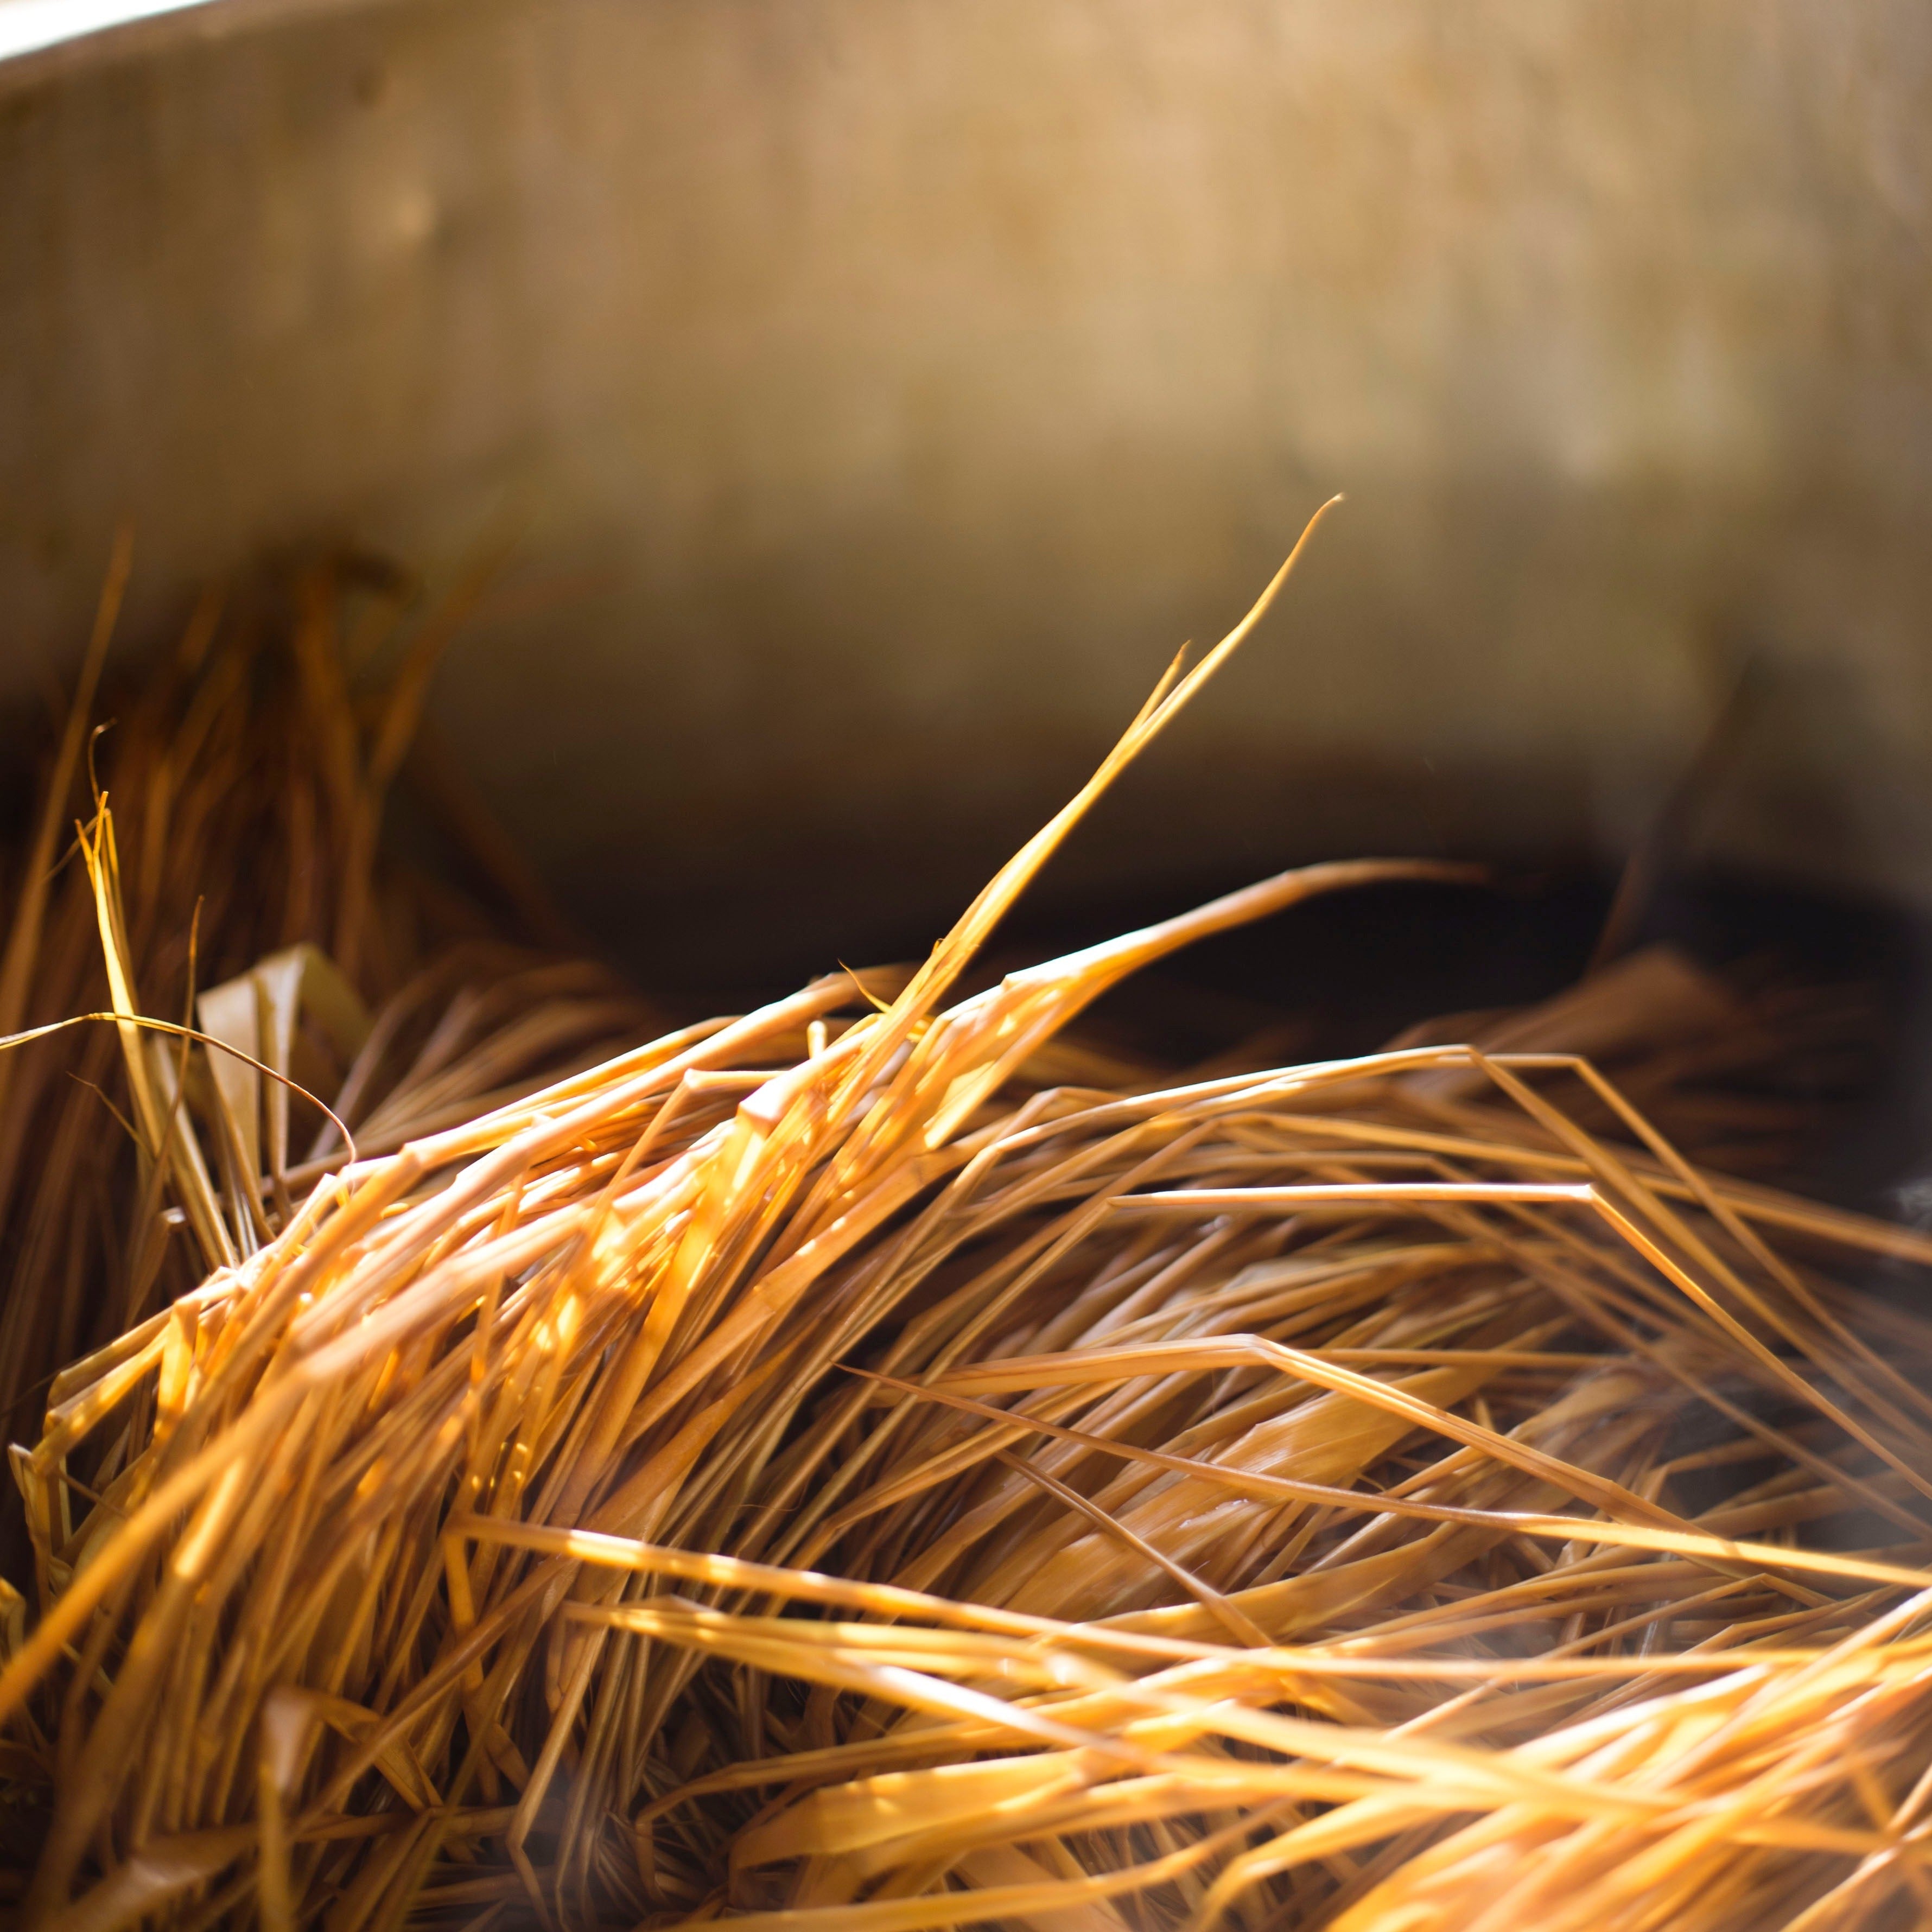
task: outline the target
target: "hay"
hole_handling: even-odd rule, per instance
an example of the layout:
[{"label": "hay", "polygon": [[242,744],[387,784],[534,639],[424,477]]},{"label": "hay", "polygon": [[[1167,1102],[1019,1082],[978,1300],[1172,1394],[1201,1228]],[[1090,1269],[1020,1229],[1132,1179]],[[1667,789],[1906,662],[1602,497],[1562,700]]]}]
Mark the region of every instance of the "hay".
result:
[{"label": "hay", "polygon": [[[478,589],[488,559],[435,601],[366,560],[344,560],[307,569],[279,598],[204,598],[172,652],[130,690],[101,679],[130,555],[121,541],[74,698],[49,754],[33,832],[5,868],[12,904],[0,974],[0,1034],[108,1005],[97,894],[72,842],[92,776],[112,796],[121,950],[128,980],[151,1012],[183,1021],[207,1001],[217,1030],[253,1036],[278,1070],[332,1096],[376,1148],[596,1058],[653,1025],[650,1010],[603,970],[556,958],[561,922],[495,851],[482,814],[437,770],[423,783],[419,710],[430,670]],[[159,1190],[145,1158],[112,1119],[134,1105],[116,1038],[98,1026],[0,1058],[0,1412],[8,1439],[30,1437],[52,1375],[196,1286],[236,1245],[256,1246],[261,1226],[248,1212],[209,1214],[206,1189]],[[389,796],[399,784],[424,795],[477,889],[461,896],[403,860],[380,838]],[[292,1120],[287,1186],[312,1183],[319,1117],[300,1102],[262,1124],[270,1141]],[[11,1484],[0,1500],[0,1574],[20,1576],[30,1557]],[[206,1166],[216,1183],[229,1178],[223,1141],[206,1136]]]},{"label": "hay", "polygon": [[[946,1004],[972,953],[1082,812],[1258,620],[1282,580],[1194,673],[1172,672],[1088,787],[1004,869],[916,974],[838,974],[752,1014],[670,1035],[459,1118],[396,1118],[307,1186],[233,1158],[203,1210],[256,1244],[54,1379],[39,1442],[15,1457],[33,1537],[39,1621],[16,1616],[0,1686],[8,1774],[45,1808],[23,1922],[57,1927],[687,1924],[787,1928],[1752,1926],[1910,1923],[1927,1900],[1932,1327],[1864,1297],[1842,1277],[1864,1258],[1932,1262],[1926,1240],[1693,1166],[1651,1120],[1721,1146],[1750,1120],[1703,1082],[1776,1051],[1763,1015],[1653,957],[1478,1041],[1124,1090],[1066,1078],[1105,1060],[1058,1036],[1107,986],[1190,941],[1330,890],[1453,869],[1384,861],[1310,868]],[[181,1192],[186,1132],[246,1140],[222,1102],[140,1131]],[[104,808],[87,838],[100,927],[118,945],[112,818]],[[1564,1046],[1594,1031],[1648,1112]],[[213,1063],[125,1027],[128,1062]]]}]

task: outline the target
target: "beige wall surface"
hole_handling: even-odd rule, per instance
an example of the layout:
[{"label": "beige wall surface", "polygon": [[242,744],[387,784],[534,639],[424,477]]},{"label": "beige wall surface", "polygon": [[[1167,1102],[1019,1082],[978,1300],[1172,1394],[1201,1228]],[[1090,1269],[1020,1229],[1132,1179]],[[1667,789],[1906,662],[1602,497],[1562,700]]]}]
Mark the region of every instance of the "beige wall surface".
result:
[{"label": "beige wall surface", "polygon": [[513,524],[519,560],[442,676],[437,710],[464,759],[542,860],[607,932],[661,934],[704,972],[781,928],[808,951],[929,929],[1079,778],[1182,638],[1209,639],[1238,612],[1323,496],[1349,493],[1280,613],[1066,858],[1058,890],[1102,894],[1364,849],[1617,851],[1688,754],[1744,656],[1765,666],[1766,698],[1697,836],[1712,854],[1931,898],[1932,12],[1893,0],[420,0],[275,8],[236,0],[0,68],[0,696],[31,688],[81,634],[116,515],[136,520],[136,634],[171,621],[194,583],[267,550],[352,535],[446,575],[483,534]]}]

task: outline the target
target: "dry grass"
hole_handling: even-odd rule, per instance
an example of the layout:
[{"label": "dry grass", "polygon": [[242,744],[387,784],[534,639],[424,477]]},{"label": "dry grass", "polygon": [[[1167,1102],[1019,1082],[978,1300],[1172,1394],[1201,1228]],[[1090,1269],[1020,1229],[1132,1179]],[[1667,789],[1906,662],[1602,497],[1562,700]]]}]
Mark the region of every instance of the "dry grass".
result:
[{"label": "dry grass", "polygon": [[[1928,1241],[1693,1167],[1649,1119],[1721,1147],[1752,1124],[1708,1083],[1776,1051],[1763,1019],[1659,961],[1634,961],[1566,1005],[1456,1044],[1134,1090],[1061,1032],[1109,984],[1190,940],[1324,890],[1442,868],[1377,862],[1312,868],[950,1002],[959,971],[1078,814],[1252,626],[1251,618],[1187,678],[1172,674],[1089,787],[1004,869],[916,974],[839,975],[754,1014],[677,1033],[460,1118],[409,1106],[315,1181],[211,1148],[274,1138],[266,1086],[171,1112],[165,1094],[134,1125],[184,1212],[226,1226],[236,1256],[53,1382],[40,1442],[16,1459],[32,1531],[39,1620],[16,1618],[0,1685],[7,1770],[45,1808],[24,1922],[95,1932],[125,1925],[735,1924],[766,1928],[1345,1927],[1908,1925],[1925,1914],[1932,1780],[1930,1327],[1862,1297],[1840,1277],[1864,1256],[1932,1262]],[[121,946],[112,821],[99,814],[87,850],[110,956]],[[127,1026],[128,1066],[203,1065],[203,1051]],[[1582,1042],[1628,1070],[1647,1114],[1564,1046]]]},{"label": "dry grass", "polygon": [[[95,891],[73,842],[92,775],[110,794],[116,831],[119,944],[128,982],[149,1012],[183,1020],[194,1003],[280,954],[254,987],[233,986],[212,1000],[215,1030],[249,1034],[280,1070],[342,1101],[370,1145],[394,1144],[424,1112],[447,1122],[647,1030],[649,1011],[595,968],[556,965],[557,920],[500,852],[481,812],[424,754],[419,713],[430,670],[481,586],[488,559],[441,600],[353,560],[308,570],[268,609],[202,601],[173,652],[132,687],[116,688],[107,652],[130,556],[118,547],[77,692],[50,735],[33,833],[4,867],[11,909],[0,968],[0,1034],[105,1006],[110,1000]],[[113,1033],[93,1027],[0,1058],[0,1416],[8,1440],[32,1436],[52,1374],[192,1288],[260,1232],[248,1216],[222,1231],[194,1195],[163,1192],[114,1118],[134,1102]],[[403,862],[380,838],[386,804],[399,785],[427,800],[478,886],[463,898]],[[287,1184],[304,1187],[319,1117],[300,1103],[262,1124],[280,1153],[284,1120],[296,1136]],[[0,1502],[0,1574],[18,1576],[28,1558],[22,1520],[10,1484]],[[306,989],[290,980],[320,952],[337,968],[317,968]],[[226,1149],[211,1139],[206,1166],[224,1180]]]}]

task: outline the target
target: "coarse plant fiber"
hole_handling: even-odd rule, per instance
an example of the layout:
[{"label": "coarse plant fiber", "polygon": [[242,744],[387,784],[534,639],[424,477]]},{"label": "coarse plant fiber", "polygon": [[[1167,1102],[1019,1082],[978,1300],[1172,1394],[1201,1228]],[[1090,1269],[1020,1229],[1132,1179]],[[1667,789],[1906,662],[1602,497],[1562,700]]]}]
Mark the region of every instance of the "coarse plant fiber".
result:
[{"label": "coarse plant fiber", "polygon": [[[204,1065],[200,1103],[135,1108],[144,1174],[237,1252],[51,1383],[40,1439],[14,1459],[32,1538],[38,1620],[15,1606],[0,1684],[6,1774],[44,1806],[20,1922],[52,1927],[737,1924],[772,1932],[997,1924],[1037,1928],[1908,1926],[1932,1903],[1931,1328],[1848,1278],[1874,1257],[1922,1268],[1932,1241],[1694,1165],[1666,1134],[1718,1148],[1749,1124],[1701,1083],[1777,1052],[1775,1029],[1668,962],[1626,962],[1570,1002],[1470,1042],[1146,1085],[1059,1036],[1100,992],[1178,946],[1324,891],[1454,868],[1380,860],[1309,868],[947,1002],[971,955],[1079,814],[1257,622],[1288,566],[1246,621],[1191,674],[1171,673],[1088,788],[1005,868],[916,974],[838,974],[752,1014],[684,1029],[456,1118],[426,1117],[282,1174],[187,1149],[268,1132],[271,1079],[231,1100],[214,1048],[137,1026],[110,808],[82,840],[130,1089]],[[1580,1027],[1645,1106],[1563,1044]]]},{"label": "coarse plant fiber", "polygon": [[[74,817],[91,779],[111,797],[116,836],[121,962],[148,1012],[182,1020],[206,1002],[216,1028],[251,1039],[278,1070],[334,1098],[374,1147],[434,1119],[456,1120],[654,1030],[650,1010],[602,969],[555,955],[565,936],[476,808],[454,785],[420,716],[430,674],[482,589],[492,558],[482,556],[446,597],[428,599],[398,572],[364,558],[326,559],[301,571],[268,610],[250,608],[249,586],[200,600],[175,649],[132,682],[117,675],[109,644],[132,554],[125,536],[116,545],[93,640],[63,726],[48,735],[39,807],[22,849],[3,855],[9,914],[0,966],[0,1035],[104,1006],[110,1000],[96,892],[74,845]],[[113,1031],[95,1026],[0,1058],[0,1414],[8,1441],[31,1436],[52,1376],[184,1292],[260,1233],[254,1216],[221,1227],[176,1189],[155,1192],[132,1139],[112,1127],[134,1102]],[[459,895],[407,862],[382,833],[393,792],[429,808],[481,878],[484,896]],[[300,1106],[248,1127],[257,1166],[285,1156],[299,1190],[316,1118]],[[10,1484],[0,1498],[0,1574],[18,1575],[28,1558],[23,1521]],[[212,1177],[225,1182],[226,1148],[218,1136],[206,1148]],[[214,1076],[247,1086],[240,1064],[224,1059]]]}]

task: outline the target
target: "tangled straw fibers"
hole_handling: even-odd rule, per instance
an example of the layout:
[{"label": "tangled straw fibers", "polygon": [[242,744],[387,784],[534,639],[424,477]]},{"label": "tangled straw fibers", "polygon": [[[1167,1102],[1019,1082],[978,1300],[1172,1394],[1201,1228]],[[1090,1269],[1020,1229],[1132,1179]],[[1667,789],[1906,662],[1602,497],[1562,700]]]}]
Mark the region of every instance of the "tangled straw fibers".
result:
[{"label": "tangled straw fibers", "polygon": [[[140,1153],[136,1177],[211,1254],[202,1276],[52,1380],[38,1442],[16,1451],[38,1618],[15,1602],[0,1683],[1,1767],[39,1822],[19,1922],[46,1928],[737,1925],[748,1928],[1375,1928],[1908,1926],[1932,1905],[1932,1328],[1844,1280],[1870,1256],[1932,1262],[1932,1242],[1702,1168],[1677,1146],[1736,1138],[1707,1079],[1775,1053],[1776,1029],[1668,960],[1634,960],[1571,1000],[1472,1042],[1138,1085],[1063,1031],[1107,987],[1182,944],[1322,892],[1444,868],[1372,861],[1291,872],[1180,918],[949,998],[976,948],[1082,812],[1253,626],[1282,580],[1196,670],[1170,674],[1087,788],[1002,871],[916,973],[840,974],[752,1014],[687,1028],[516,1090],[405,1091],[378,1123],[352,1094],[307,1168],[280,1150],[274,1014],[341,1004],[308,954],[199,1010],[198,1040],[139,1027],[114,815],[104,803],[82,841]],[[1580,1027],[1623,1083],[1562,1048]]]},{"label": "tangled straw fibers", "polygon": [[[56,864],[74,833],[64,812],[90,772],[110,791],[121,861],[119,928],[127,978],[152,1012],[190,1019],[197,992],[279,1067],[356,1115],[365,1146],[431,1122],[468,1118],[492,1099],[598,1059],[662,1024],[607,973],[539,953],[559,940],[557,922],[446,780],[418,718],[430,670],[477,589],[475,571],[450,598],[427,603],[393,573],[350,558],[304,572],[274,616],[204,600],[174,652],[131,689],[97,682],[129,558],[118,548],[94,642],[65,729],[50,749],[37,824],[8,868],[10,923],[0,964],[0,1034],[108,1005],[97,897],[81,863]],[[261,1234],[252,1216],[226,1232],[176,1180],[163,1193],[101,1102],[132,1104],[114,1031],[97,1025],[0,1058],[0,1412],[8,1440],[31,1437],[52,1376],[193,1287]],[[379,836],[386,795],[399,784],[439,811],[486,890],[462,897],[406,865]],[[304,1160],[320,1117],[273,1104],[258,1134],[238,1062],[221,1064],[262,1165],[287,1156],[298,1190],[314,1178]],[[32,1560],[16,1495],[0,1496],[0,1574],[20,1578]],[[206,1166],[228,1180],[223,1138],[207,1136]]]}]

